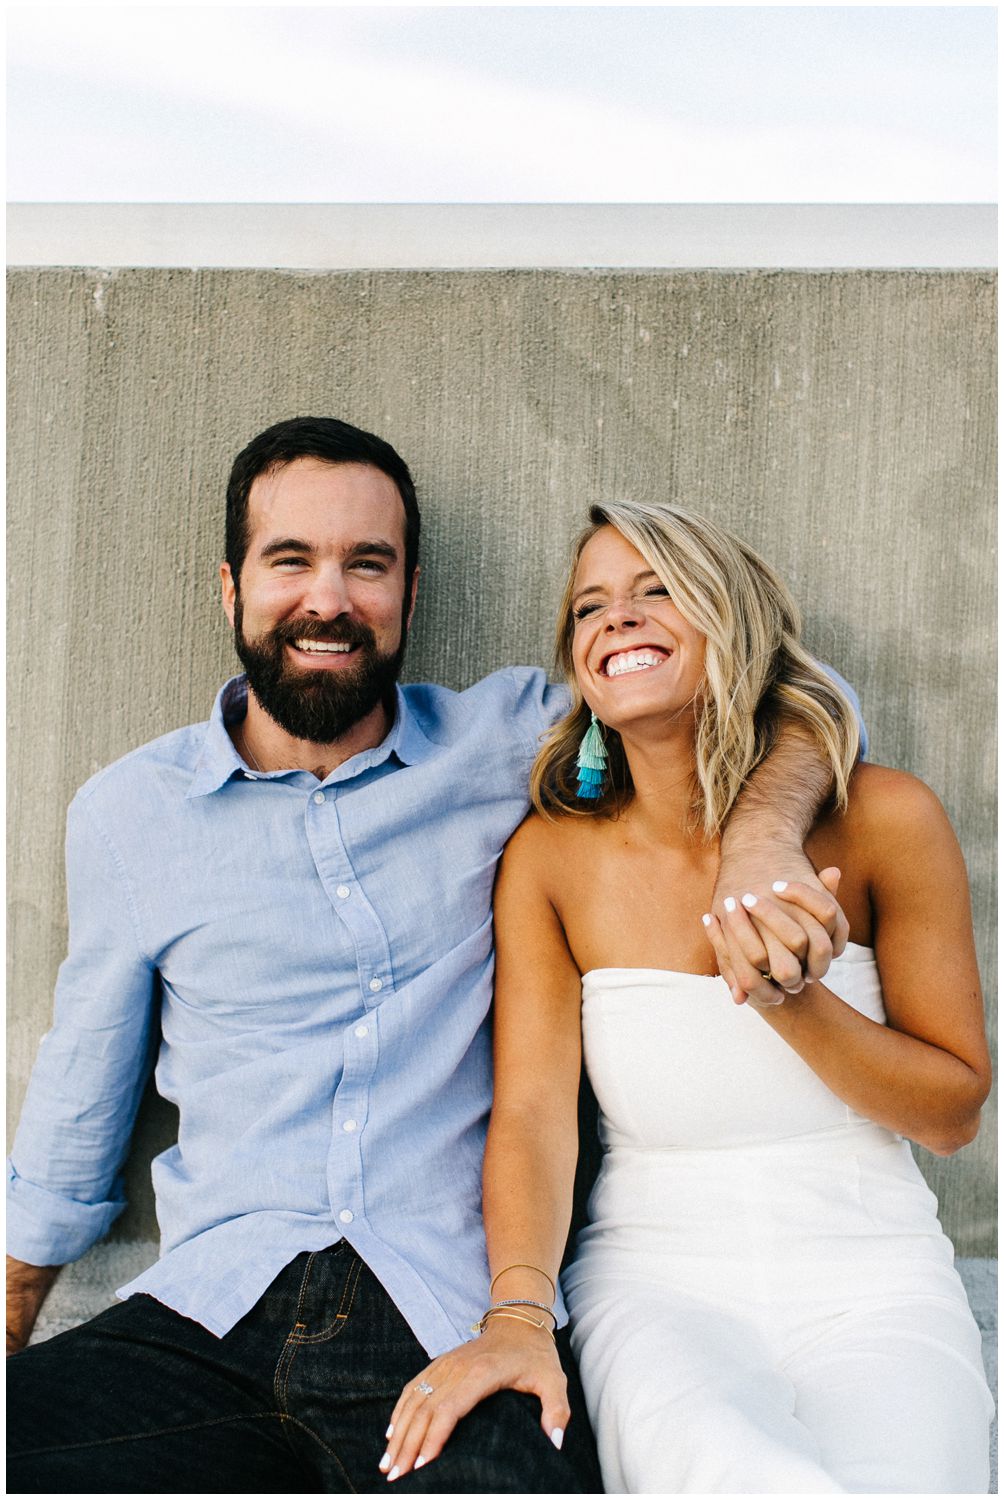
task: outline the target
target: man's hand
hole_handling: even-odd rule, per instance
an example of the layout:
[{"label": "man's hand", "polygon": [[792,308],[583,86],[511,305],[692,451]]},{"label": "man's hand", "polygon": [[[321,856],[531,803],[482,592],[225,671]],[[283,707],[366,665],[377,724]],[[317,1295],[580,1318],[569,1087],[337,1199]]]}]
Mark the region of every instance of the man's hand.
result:
[{"label": "man's hand", "polygon": [[43,1303],[61,1267],[39,1267],[18,1260],[8,1255],[6,1259],[7,1281],[6,1298],[7,1320],[7,1356],[24,1348],[28,1341]]},{"label": "man's hand", "polygon": [[786,878],[774,880],[767,892],[741,879],[736,882],[737,895],[726,890],[732,874],[723,863],[714,899],[722,912],[705,915],[704,924],[723,975],[737,1004],[775,1005],[826,974],[831,960],[844,950],[849,932],[847,920],[835,897],[841,875],[837,868],[825,869],[817,876],[806,858],[800,857],[806,868],[801,879]]},{"label": "man's hand", "polygon": [[396,1404],[387,1433],[388,1449],[378,1467],[390,1482],[438,1457],[458,1421],[483,1399],[501,1390],[512,1389],[537,1395],[542,1403],[541,1426],[556,1447],[560,1448],[570,1415],[566,1380],[551,1333],[496,1316],[489,1320],[486,1333],[438,1358],[408,1384]]}]

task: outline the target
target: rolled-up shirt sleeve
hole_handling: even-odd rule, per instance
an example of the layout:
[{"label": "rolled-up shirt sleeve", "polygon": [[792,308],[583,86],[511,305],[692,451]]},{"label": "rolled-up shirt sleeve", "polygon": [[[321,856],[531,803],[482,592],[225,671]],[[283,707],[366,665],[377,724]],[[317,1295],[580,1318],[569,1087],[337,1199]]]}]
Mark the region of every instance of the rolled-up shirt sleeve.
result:
[{"label": "rolled-up shirt sleeve", "polygon": [[155,965],[142,951],[135,908],[124,869],[111,843],[95,822],[83,797],[75,798],[67,818],[66,857],[70,947],[57,979],[53,1027],[41,1042],[8,1165],[7,1252],[30,1265],[58,1265],[78,1258],[105,1234],[123,1208],[121,1169],[156,1044],[155,1003],[158,984]]}]

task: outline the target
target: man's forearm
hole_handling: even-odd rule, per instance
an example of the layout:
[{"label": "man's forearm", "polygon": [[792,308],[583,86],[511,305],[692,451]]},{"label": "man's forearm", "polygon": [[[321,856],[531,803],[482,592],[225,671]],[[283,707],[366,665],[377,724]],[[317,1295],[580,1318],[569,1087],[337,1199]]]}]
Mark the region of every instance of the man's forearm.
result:
[{"label": "man's forearm", "polygon": [[789,845],[800,849],[833,785],[832,767],[811,735],[797,726],[784,725],[770,753],[752,774],[731,813],[722,835],[722,859],[771,844]]},{"label": "man's forearm", "polygon": [[57,1266],[42,1267],[31,1265],[8,1255],[6,1259],[7,1354],[16,1353],[27,1344],[44,1301],[61,1268]]}]

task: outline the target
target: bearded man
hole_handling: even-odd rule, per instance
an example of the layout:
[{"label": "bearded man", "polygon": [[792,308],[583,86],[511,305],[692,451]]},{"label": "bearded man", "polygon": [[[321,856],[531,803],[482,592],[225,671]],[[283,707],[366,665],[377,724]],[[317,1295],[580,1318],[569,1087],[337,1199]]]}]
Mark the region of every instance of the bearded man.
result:
[{"label": "bearded man", "polygon": [[[463,692],[397,684],[418,581],[419,512],[408,466],[383,440],[331,418],[301,418],[271,426],[237,456],[228,486],[223,603],[246,674],[223,686],[208,721],[156,739],[92,778],[71,803],[66,841],[71,944],[57,984],[55,1025],[41,1046],[9,1166],[8,1348],[12,1347],[9,1486],[16,1492],[365,1492],[379,1486],[387,1420],[404,1381],[469,1333],[487,1306],[488,1271],[480,1213],[480,1168],[490,1096],[491,891],[499,852],[527,810],[527,777],[542,732],[565,706],[537,669],[502,670]],[[409,1492],[572,1492],[599,1488],[592,1443],[564,1328],[558,1330],[569,1393],[545,1411],[531,1393],[498,1392],[465,1418],[441,1459],[396,1481]],[[119,1177],[144,1084],[154,1063],[158,1090],[179,1108],[179,1140],[152,1165],[163,1253],[99,1318],[56,1338],[24,1349],[57,1267],[84,1254],[123,1209]],[[758,775],[798,789],[758,841],[756,807],[736,816],[730,881],[739,890],[805,871],[799,846],[828,780],[811,747],[784,737]],[[765,778],[761,806],[783,805]]]}]

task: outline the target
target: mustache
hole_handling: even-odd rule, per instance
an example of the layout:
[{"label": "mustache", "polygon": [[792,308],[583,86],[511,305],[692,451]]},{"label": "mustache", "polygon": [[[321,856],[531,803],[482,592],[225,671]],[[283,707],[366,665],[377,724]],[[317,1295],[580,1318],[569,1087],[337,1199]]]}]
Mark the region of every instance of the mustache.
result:
[{"label": "mustache", "polygon": [[313,619],[283,621],[276,625],[270,633],[272,640],[279,644],[292,644],[299,640],[321,640],[334,643],[376,649],[376,638],[373,630],[362,622],[343,619],[324,621]]}]

